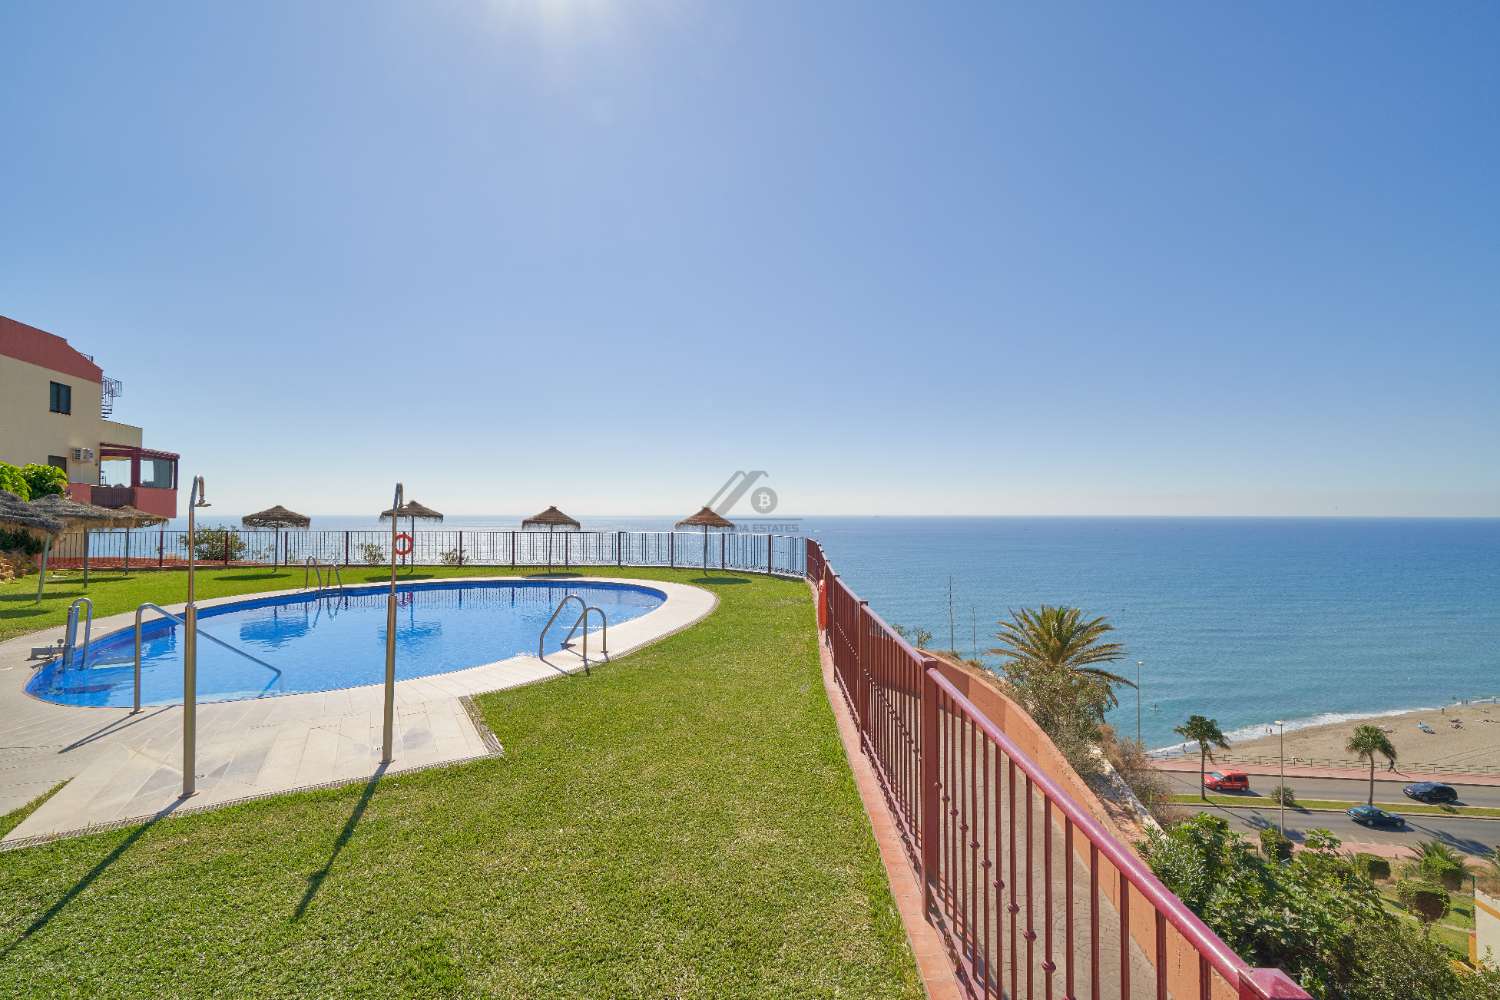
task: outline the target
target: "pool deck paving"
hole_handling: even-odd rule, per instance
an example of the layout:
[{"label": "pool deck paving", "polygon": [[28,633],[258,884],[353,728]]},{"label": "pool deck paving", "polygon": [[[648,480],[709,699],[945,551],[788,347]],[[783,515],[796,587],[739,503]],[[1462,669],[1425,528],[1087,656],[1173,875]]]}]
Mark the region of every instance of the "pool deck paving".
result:
[{"label": "pool deck paving", "polygon": [[[328,786],[502,753],[498,737],[476,724],[467,699],[475,695],[583,672],[582,656],[568,650],[549,654],[546,661],[528,655],[395,683],[393,761],[381,771],[384,686],[379,684],[322,692],[199,704],[195,795],[182,799],[182,705],[145,706],[137,715],[128,709],[61,706],[29,696],[23,688],[43,661],[27,659],[31,647],[45,644],[61,626],[0,643],[0,814],[18,808],[62,782],[68,783],[0,841],[0,849],[301,789]],[[667,594],[667,601],[647,614],[609,628],[610,655],[613,659],[695,623],[713,610],[718,599],[703,588],[652,580],[645,583]],[[94,634],[101,637],[134,626],[133,612],[95,620]],[[200,601],[199,608],[305,591],[293,590]],[[588,577],[567,580],[568,585],[603,581],[641,584],[639,580]],[[516,581],[518,577],[475,577],[465,582]],[[598,631],[590,632],[591,649],[598,649]],[[591,668],[600,669],[598,656],[590,656]],[[180,616],[182,604],[167,609]]]}]

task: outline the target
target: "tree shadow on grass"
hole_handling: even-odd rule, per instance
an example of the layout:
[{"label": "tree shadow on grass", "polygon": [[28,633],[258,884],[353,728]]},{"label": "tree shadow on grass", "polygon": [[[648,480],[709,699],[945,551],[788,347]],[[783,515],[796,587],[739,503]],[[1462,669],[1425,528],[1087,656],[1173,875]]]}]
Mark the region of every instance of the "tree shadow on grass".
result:
[{"label": "tree shadow on grass", "polygon": [[291,576],[286,571],[264,571],[264,572],[228,574],[221,574],[217,579],[235,581],[247,581],[273,579],[283,576]]},{"label": "tree shadow on grass", "polygon": [[8,957],[13,951],[37,932],[42,929],[74,899],[84,891],[153,826],[178,808],[185,800],[177,799],[137,827],[107,855],[63,894],[61,898],[42,914],[32,921],[20,935],[0,951],[0,960]]},{"label": "tree shadow on grass", "polygon": [[751,581],[744,578],[717,576],[705,576],[694,578],[690,582],[699,584],[720,585],[741,585],[750,583]]},{"label": "tree shadow on grass", "polygon": [[301,920],[330,872],[337,858],[352,836],[357,825],[373,796],[376,786],[388,768],[388,763],[381,763],[365,785],[359,799],[335,842],[325,865],[318,871],[308,876],[308,887],[290,919],[295,922]]}]

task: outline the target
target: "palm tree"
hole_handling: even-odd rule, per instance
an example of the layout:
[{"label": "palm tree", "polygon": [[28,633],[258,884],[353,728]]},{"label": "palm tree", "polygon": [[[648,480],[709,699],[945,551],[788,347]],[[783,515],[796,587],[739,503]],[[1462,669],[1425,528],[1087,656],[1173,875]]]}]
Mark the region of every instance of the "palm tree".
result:
[{"label": "palm tree", "polygon": [[1200,797],[1207,800],[1204,782],[1206,777],[1206,760],[1213,760],[1213,748],[1227,750],[1231,748],[1229,742],[1215,720],[1194,713],[1183,725],[1173,728],[1175,732],[1189,742],[1197,742],[1200,752]]},{"label": "palm tree", "polygon": [[1079,608],[1043,605],[1039,610],[1011,611],[1011,621],[1000,621],[997,637],[1001,646],[989,651],[1018,664],[1078,672],[1100,678],[1110,684],[1136,685],[1126,678],[1095,665],[1119,660],[1124,654],[1123,644],[1104,640],[1114,628],[1102,617],[1085,620]]},{"label": "palm tree", "polygon": [[1385,733],[1376,725],[1364,724],[1357,727],[1346,744],[1346,751],[1369,763],[1369,784],[1367,804],[1373,806],[1373,798],[1375,763],[1376,754],[1382,756],[1393,766],[1397,759],[1397,751]]}]

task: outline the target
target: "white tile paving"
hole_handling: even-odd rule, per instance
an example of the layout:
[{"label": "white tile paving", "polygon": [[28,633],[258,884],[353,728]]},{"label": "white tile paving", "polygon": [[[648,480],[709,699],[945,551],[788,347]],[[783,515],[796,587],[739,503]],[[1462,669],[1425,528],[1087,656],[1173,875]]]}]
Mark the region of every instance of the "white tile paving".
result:
[{"label": "white tile paving", "polygon": [[[181,801],[182,707],[154,705],[133,716],[128,710],[59,706],[30,697],[23,690],[37,664],[25,660],[30,648],[53,638],[56,627],[0,643],[0,813],[19,807],[60,782],[67,784],[0,842],[1,848],[176,811],[210,808],[233,801],[374,775],[379,765],[384,686],[198,705],[197,794]],[[492,752],[463,704],[466,696],[556,678],[582,669],[581,658],[567,652],[550,655],[547,663],[529,655],[396,684],[394,757],[386,774],[480,757]],[[610,628],[610,655],[619,656],[698,621],[712,611],[717,598],[702,588],[651,580],[669,599],[650,613]],[[95,636],[133,627],[133,613],[96,620]],[[201,607],[243,600],[244,596],[200,602]],[[594,582],[610,578],[588,577],[576,582]]]}]

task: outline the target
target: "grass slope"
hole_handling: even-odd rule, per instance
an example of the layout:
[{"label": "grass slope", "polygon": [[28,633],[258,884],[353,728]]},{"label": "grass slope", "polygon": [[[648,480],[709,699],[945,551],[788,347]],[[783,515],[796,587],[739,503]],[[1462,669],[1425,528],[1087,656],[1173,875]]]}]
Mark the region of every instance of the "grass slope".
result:
[{"label": "grass slope", "polygon": [[[566,678],[481,698],[481,708],[507,750],[504,757],[332,790],[295,794],[0,855],[0,996],[236,996],[919,997],[922,991],[820,682],[810,599],[799,582],[747,577],[744,582],[711,583],[722,604],[705,622],[582,678]],[[143,580],[90,588],[103,614],[143,599],[173,601],[170,580]],[[610,570],[610,574],[695,582],[698,571]],[[232,569],[202,589],[212,595],[249,582]]]}]

